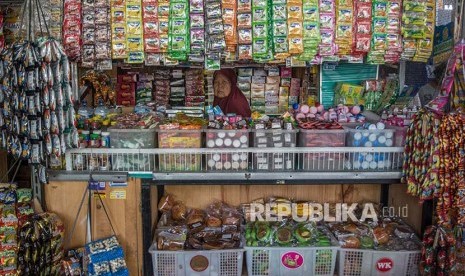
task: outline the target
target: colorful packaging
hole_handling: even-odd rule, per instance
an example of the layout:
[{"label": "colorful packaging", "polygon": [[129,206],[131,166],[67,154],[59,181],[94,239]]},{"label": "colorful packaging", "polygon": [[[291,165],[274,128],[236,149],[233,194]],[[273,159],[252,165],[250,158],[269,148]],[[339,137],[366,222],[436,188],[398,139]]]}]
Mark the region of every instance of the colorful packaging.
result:
[{"label": "colorful packaging", "polygon": [[158,2],[155,0],[150,0],[148,1],[143,1],[142,10],[143,8],[143,20],[142,22],[143,26],[142,30],[144,35],[144,49],[146,53],[160,53],[160,42],[158,14]]},{"label": "colorful packaging", "polygon": [[63,44],[65,52],[68,57],[71,61],[79,61],[81,57],[81,48],[82,42],[81,38],[82,34],[81,26],[82,20],[82,13],[81,15],[82,6],[81,1],[70,0],[65,2],[63,12],[64,16],[63,21]]},{"label": "colorful packaging", "polygon": [[324,60],[328,60],[337,61],[338,59],[335,55],[337,51],[337,48],[335,44],[336,17],[336,6],[334,0],[320,0],[320,17],[319,15],[320,23],[320,31],[321,41],[319,45],[319,56]]}]

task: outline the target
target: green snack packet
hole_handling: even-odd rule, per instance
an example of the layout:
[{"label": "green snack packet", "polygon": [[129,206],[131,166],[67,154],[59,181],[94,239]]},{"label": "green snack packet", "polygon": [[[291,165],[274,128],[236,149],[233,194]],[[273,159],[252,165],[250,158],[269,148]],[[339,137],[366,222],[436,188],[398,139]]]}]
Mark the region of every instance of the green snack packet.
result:
[{"label": "green snack packet", "polygon": [[253,37],[258,39],[259,38],[266,38],[268,34],[268,25],[267,23],[257,22],[255,23],[254,21],[253,26]]},{"label": "green snack packet", "polygon": [[188,48],[188,44],[187,41],[186,36],[180,35],[171,35],[170,38],[170,52],[187,52]]},{"label": "green snack packet", "polygon": [[304,22],[303,25],[303,35],[304,39],[308,39],[311,38],[315,39],[319,39],[320,34],[319,23],[315,22]]},{"label": "green snack packet", "polygon": [[189,15],[188,13],[189,7],[188,3],[186,2],[171,2],[170,5],[170,17],[177,18],[183,18],[187,19]]},{"label": "green snack packet", "polygon": [[259,38],[261,39],[253,39],[253,54],[254,58],[257,57],[264,57],[267,55],[268,51],[268,43],[267,39],[263,39]]},{"label": "green snack packet", "polygon": [[30,202],[32,199],[32,190],[27,188],[21,188],[16,191],[17,195],[17,199],[18,203],[23,203]]},{"label": "green snack packet", "polygon": [[309,21],[318,22],[319,18],[318,6],[303,6],[303,20],[305,21]]},{"label": "green snack packet", "polygon": [[287,36],[288,30],[287,21],[274,21],[273,24],[273,36]]},{"label": "green snack packet", "polygon": [[213,53],[215,54],[210,54],[206,55],[205,62],[205,69],[214,71],[215,70],[220,70],[221,68],[221,63],[220,54],[218,53]]},{"label": "green snack packet", "polygon": [[265,7],[254,7],[253,10],[253,17],[252,17],[254,22],[267,22],[268,20],[268,15]]},{"label": "green snack packet", "polygon": [[275,37],[273,38],[274,48],[274,52],[277,53],[287,53],[289,50],[288,41],[287,37]]},{"label": "green snack packet", "polygon": [[276,4],[278,5],[273,5],[272,10],[272,20],[287,20],[287,6],[284,4]]},{"label": "green snack packet", "polygon": [[173,19],[175,20],[170,20],[170,25],[171,33],[174,35],[186,35],[188,32],[188,24],[187,20],[183,19]]}]

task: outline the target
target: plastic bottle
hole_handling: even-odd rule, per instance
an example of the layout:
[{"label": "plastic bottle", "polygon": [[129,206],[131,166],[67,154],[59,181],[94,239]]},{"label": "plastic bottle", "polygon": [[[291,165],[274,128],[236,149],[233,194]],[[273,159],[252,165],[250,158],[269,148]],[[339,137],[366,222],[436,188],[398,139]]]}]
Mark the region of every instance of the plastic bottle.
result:
[{"label": "plastic bottle", "polygon": [[78,114],[83,120],[91,118],[94,114],[94,112],[93,108],[87,106],[87,102],[88,101],[84,100],[81,105],[79,109],[78,110]]},{"label": "plastic bottle", "polygon": [[100,117],[104,118],[106,117],[108,113],[108,109],[104,104],[103,100],[101,99],[100,98],[99,103],[98,107],[95,110],[95,115],[102,116]]}]

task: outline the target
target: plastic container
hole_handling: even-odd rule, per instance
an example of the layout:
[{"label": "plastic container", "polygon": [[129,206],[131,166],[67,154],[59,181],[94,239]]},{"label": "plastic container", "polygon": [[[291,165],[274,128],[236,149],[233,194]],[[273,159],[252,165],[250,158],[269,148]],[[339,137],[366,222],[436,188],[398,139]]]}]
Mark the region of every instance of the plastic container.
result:
[{"label": "plastic container", "polygon": [[301,129],[299,133],[298,146],[301,147],[345,147],[346,131],[343,129],[324,130],[314,129]]},{"label": "plastic container", "polygon": [[156,129],[123,129],[109,128],[108,131],[110,134],[111,144],[111,148],[141,149],[147,149],[156,147]]},{"label": "plastic container", "polygon": [[[209,129],[205,130],[206,136],[206,148],[215,148],[226,149],[224,148],[234,149],[249,148],[249,130],[245,129],[233,130],[222,130]],[[239,171],[248,169],[248,151],[240,152],[234,153],[215,153],[206,155],[207,170],[218,171]]]},{"label": "plastic container", "polygon": [[395,136],[394,145],[396,147],[404,147],[407,134],[408,127],[391,126],[387,126],[387,129],[391,129],[395,130],[395,133],[394,138]]},{"label": "plastic container", "polygon": [[[177,148],[181,149],[196,148],[202,148],[202,130],[198,129],[199,130],[158,130],[158,134],[159,148],[172,149]],[[158,154],[159,166],[159,170],[168,172],[179,171],[200,171],[202,158],[201,154],[190,153],[189,150],[185,150],[180,153]]]},{"label": "plastic container", "polygon": [[154,244],[150,247],[149,252],[152,256],[153,271],[153,275],[158,276],[207,276],[214,275],[237,276],[241,276],[243,267],[244,249],[215,250],[193,251],[160,251],[156,249],[156,244]]},{"label": "plastic container", "polygon": [[[253,144],[255,148],[276,148],[289,147],[293,148],[296,147],[297,137],[298,130],[269,129],[270,130],[252,130]],[[267,170],[279,171],[294,170],[296,163],[296,154],[292,153],[255,153],[253,156],[253,169],[258,171]]]},{"label": "plastic container", "polygon": [[[156,147],[156,129],[123,129],[109,128],[108,130],[111,141],[111,148],[138,149],[147,149]],[[147,155],[136,153],[132,154],[112,155],[111,161],[113,170],[118,171],[132,171],[130,172],[147,171],[154,167],[154,160]]]},{"label": "plastic container", "polygon": [[419,266],[421,255],[421,251],[382,251],[372,250],[350,249],[341,248],[339,251],[339,262],[338,267],[339,271],[339,275],[349,275],[353,276],[376,275],[396,276],[401,275],[419,275]]},{"label": "plastic container", "polygon": [[360,129],[356,129],[346,128],[346,145],[349,147],[393,147],[395,144],[395,129],[374,130]]},{"label": "plastic container", "polygon": [[246,247],[246,260],[248,276],[278,276],[282,275],[291,276],[305,276],[322,275],[333,276],[336,265],[336,259],[338,247],[332,247],[250,247]]},{"label": "plastic container", "polygon": [[[300,147],[344,147],[345,145],[346,133],[344,129],[331,129],[327,130],[311,129],[301,129],[299,134],[298,145]],[[337,153],[306,153],[301,155],[300,166],[303,171],[340,171],[344,170],[345,158],[343,154]]]}]

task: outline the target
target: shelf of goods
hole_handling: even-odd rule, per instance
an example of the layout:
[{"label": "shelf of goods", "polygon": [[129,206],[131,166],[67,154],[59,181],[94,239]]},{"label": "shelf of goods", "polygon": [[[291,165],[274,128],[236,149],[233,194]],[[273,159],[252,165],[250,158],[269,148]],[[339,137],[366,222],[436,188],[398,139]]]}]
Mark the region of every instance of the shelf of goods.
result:
[{"label": "shelf of goods", "polygon": [[[169,148],[147,149],[74,149],[66,152],[66,171],[74,173],[103,172],[109,174],[127,172],[131,175],[143,174],[152,176],[155,181],[167,182],[174,181],[178,183],[186,182],[191,183],[197,181],[207,182],[230,181],[275,181],[281,183],[297,181],[332,181],[341,182],[354,181],[370,183],[386,183],[398,181],[401,176],[401,169],[403,158],[403,147],[329,147],[245,148]],[[284,169],[274,170],[271,165],[269,170],[263,170],[263,162],[272,162],[268,160],[262,160],[264,156],[273,156],[273,165],[280,159],[287,162],[289,170]],[[212,160],[225,161],[221,166],[210,167]],[[258,160],[262,162],[253,162]]]}]

